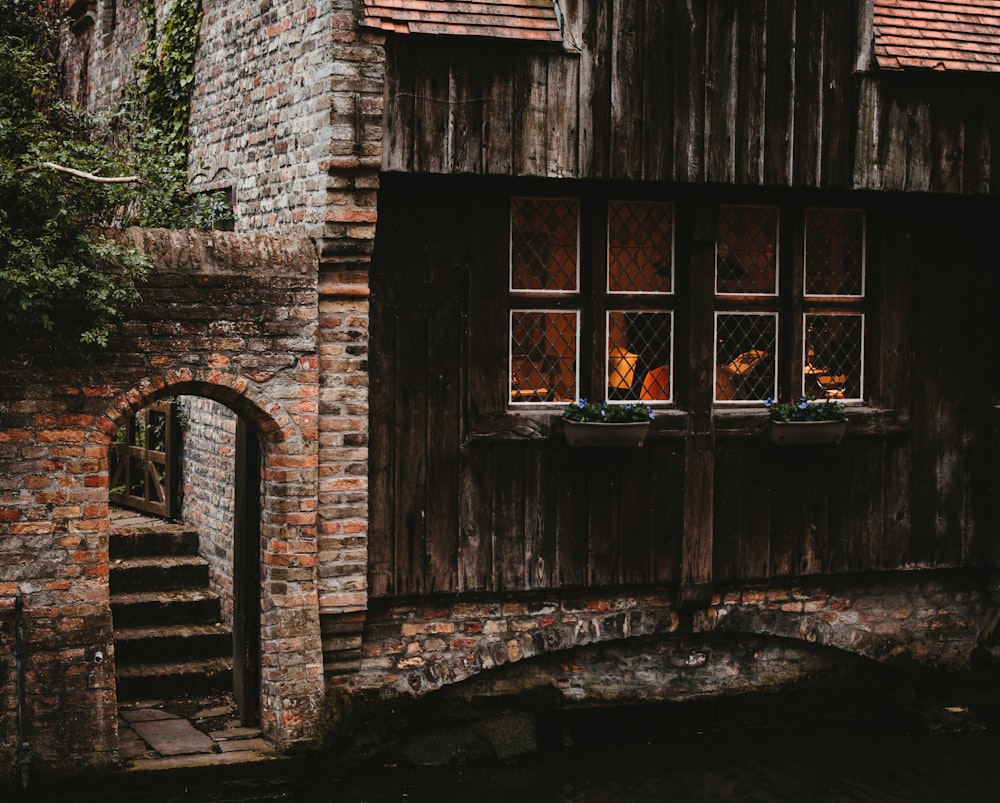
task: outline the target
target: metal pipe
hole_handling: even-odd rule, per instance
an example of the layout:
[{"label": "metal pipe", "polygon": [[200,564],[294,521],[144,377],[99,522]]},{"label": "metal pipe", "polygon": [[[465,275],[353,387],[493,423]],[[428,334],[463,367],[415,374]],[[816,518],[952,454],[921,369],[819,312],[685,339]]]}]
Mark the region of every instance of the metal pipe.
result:
[{"label": "metal pipe", "polygon": [[25,679],[25,666],[26,652],[23,623],[23,594],[19,588],[15,600],[14,612],[15,618],[15,642],[14,649],[17,677],[17,700],[18,734],[19,749],[18,754],[18,764],[20,768],[22,793],[26,795],[29,783],[30,752],[27,734],[27,722]]}]

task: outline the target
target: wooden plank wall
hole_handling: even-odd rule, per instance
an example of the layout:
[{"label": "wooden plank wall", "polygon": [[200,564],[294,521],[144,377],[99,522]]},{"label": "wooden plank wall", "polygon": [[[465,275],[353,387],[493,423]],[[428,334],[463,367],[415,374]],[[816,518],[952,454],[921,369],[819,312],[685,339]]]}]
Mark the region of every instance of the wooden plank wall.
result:
[{"label": "wooden plank wall", "polygon": [[859,43],[866,35],[858,0],[628,0],[613,2],[566,1],[566,50],[548,51],[437,38],[390,36],[387,41],[385,171],[402,172],[735,183],[747,185],[991,193],[992,144],[1000,97],[995,80],[966,75],[858,73]]},{"label": "wooden plank wall", "polygon": [[[559,415],[517,416],[507,411],[505,342],[509,196],[545,188],[495,179],[384,176],[372,278],[370,581],[373,596],[736,581],[943,566],[986,565],[995,518],[990,495],[996,484],[996,444],[991,403],[1000,396],[993,300],[1000,296],[1000,275],[991,232],[1000,210],[994,201],[866,194],[856,199],[869,207],[869,351],[866,376],[871,410],[852,413],[849,437],[838,447],[775,449],[764,437],[761,416],[736,429],[701,411],[694,392],[681,422],[657,421],[657,431],[642,449],[628,451],[571,449],[548,424]],[[684,191],[683,208],[711,209],[691,188],[663,187],[666,196]],[[587,184],[560,185],[563,192],[587,192]]]}]

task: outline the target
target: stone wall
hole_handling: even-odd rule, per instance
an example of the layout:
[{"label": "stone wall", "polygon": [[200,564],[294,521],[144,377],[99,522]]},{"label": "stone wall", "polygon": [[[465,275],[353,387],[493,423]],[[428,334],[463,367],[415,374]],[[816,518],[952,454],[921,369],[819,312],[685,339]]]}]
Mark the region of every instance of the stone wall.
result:
[{"label": "stone wall", "polygon": [[[309,739],[322,703],[323,673],[318,613],[316,510],[318,474],[318,336],[317,256],[312,242],[290,237],[135,230],[131,239],[156,265],[138,306],[102,351],[37,333],[4,331],[0,339],[0,644],[0,772],[13,771],[18,727],[13,662],[12,615],[15,596],[24,595],[27,660],[27,727],[33,771],[65,771],[112,765],[117,750],[115,672],[108,584],[108,447],[115,432],[135,411],[164,396],[199,395],[224,404],[250,422],[263,447],[264,489],[262,519],[262,727],[281,745]],[[98,649],[108,657],[100,664],[93,660]]]},{"label": "stone wall", "polygon": [[[483,675],[477,688],[489,688],[488,670],[548,656],[562,656],[561,661],[546,660],[545,666],[561,666],[547,681],[576,700],[655,699],[649,673],[657,659],[666,662],[657,672],[669,674],[676,657],[676,639],[714,637],[724,639],[770,635],[786,639],[793,650],[815,645],[892,666],[921,667],[931,670],[968,670],[996,590],[978,573],[957,571],[916,571],[869,578],[803,581],[794,585],[736,589],[716,593],[708,606],[694,610],[677,609],[674,594],[668,590],[629,594],[513,595],[497,599],[373,603],[363,627],[361,673],[348,681],[351,686],[382,688],[386,694],[418,696]],[[701,682],[699,695],[749,691],[750,684],[712,663],[729,660],[709,649],[694,652],[691,659],[717,680]],[[626,672],[609,658],[613,653],[583,649],[620,642],[620,657],[636,652],[627,643],[659,643],[669,635],[673,647],[648,649],[646,673]],[[663,699],[681,699],[684,685],[662,682]],[[757,660],[756,674],[763,678],[774,672],[766,655]],[[327,660],[328,686],[343,685],[332,661]],[[324,623],[324,647],[333,628]]]},{"label": "stone wall", "polygon": [[237,415],[221,404],[206,398],[183,396],[178,399],[181,421],[182,446],[181,467],[183,497],[180,519],[196,528],[199,535],[199,553],[209,562],[210,586],[220,597],[222,621],[229,628],[233,628],[234,505]]}]

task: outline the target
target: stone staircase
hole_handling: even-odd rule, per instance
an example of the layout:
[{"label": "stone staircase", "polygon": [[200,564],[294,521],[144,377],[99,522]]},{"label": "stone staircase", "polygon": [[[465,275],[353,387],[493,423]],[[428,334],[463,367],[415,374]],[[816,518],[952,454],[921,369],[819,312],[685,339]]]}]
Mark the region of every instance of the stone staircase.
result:
[{"label": "stone staircase", "polygon": [[198,555],[198,534],[189,528],[140,515],[120,514],[113,516],[109,543],[111,607],[113,619],[118,696],[120,700],[165,699],[232,690],[232,635],[221,623],[219,597],[208,589],[209,571],[207,562]]}]

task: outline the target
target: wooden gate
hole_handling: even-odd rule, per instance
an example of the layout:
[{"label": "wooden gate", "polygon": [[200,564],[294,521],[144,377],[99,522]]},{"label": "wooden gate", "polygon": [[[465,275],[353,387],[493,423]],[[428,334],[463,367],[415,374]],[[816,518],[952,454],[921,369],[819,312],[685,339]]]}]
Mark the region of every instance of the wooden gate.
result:
[{"label": "wooden gate", "polygon": [[177,452],[179,445],[179,432],[176,401],[163,401],[149,406],[139,411],[127,423],[110,449],[110,482],[109,501],[114,504],[167,518],[174,518],[179,474],[177,467]]}]

